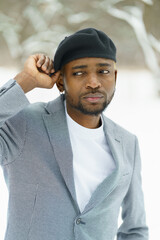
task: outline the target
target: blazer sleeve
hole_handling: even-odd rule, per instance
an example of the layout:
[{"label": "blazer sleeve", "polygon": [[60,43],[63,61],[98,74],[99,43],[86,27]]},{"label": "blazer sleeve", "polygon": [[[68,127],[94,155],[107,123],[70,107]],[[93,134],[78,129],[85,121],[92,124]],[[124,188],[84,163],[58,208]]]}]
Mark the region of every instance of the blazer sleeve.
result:
[{"label": "blazer sleeve", "polygon": [[17,114],[28,105],[30,104],[23,91],[21,87],[17,84],[15,80],[10,80],[4,85],[0,88],[0,165],[8,164],[8,163],[13,161],[15,157],[18,153],[23,143],[25,128],[26,123],[23,114]]},{"label": "blazer sleeve", "polygon": [[123,201],[122,206],[122,220],[123,220],[122,224],[118,230],[117,235],[117,240],[148,240],[148,228],[146,224],[146,220],[144,204],[144,200],[142,188],[141,171],[141,163],[139,147],[137,138],[136,137],[135,145],[135,149],[134,166],[132,178],[128,191]]}]

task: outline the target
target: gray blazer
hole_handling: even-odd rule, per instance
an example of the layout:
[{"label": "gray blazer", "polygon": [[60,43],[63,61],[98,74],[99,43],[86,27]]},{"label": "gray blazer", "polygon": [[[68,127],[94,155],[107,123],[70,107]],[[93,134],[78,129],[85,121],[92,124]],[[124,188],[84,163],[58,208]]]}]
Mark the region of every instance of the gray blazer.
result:
[{"label": "gray blazer", "polygon": [[[104,116],[104,128],[107,140],[117,167],[114,172],[108,177],[96,188],[83,212],[80,212],[76,198],[73,174],[72,152],[65,114],[63,101],[60,97],[48,103],[40,103],[30,104],[21,88],[14,80],[11,80],[0,89],[0,163],[3,169],[6,182],[9,192],[9,196],[8,219],[5,240],[113,240],[117,234],[117,240],[148,240],[148,229],[145,222],[145,214],[140,172],[141,168],[139,149],[136,137],[119,126]],[[123,223],[117,231],[117,222],[120,209],[122,205],[122,215]]]}]

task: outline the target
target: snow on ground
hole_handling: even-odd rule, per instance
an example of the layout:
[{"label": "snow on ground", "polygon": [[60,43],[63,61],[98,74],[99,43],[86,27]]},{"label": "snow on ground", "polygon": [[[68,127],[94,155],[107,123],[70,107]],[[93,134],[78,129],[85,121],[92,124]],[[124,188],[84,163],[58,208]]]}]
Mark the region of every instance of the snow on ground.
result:
[{"label": "snow on ground", "polygon": [[[151,74],[146,70],[132,70],[120,69],[118,73],[116,92],[113,101],[105,112],[107,116],[129,131],[137,135],[139,141],[142,160],[142,180],[147,218],[147,222],[150,229],[150,240],[158,239],[159,233],[159,223],[160,205],[159,206],[160,198],[158,183],[160,180],[159,168],[160,170],[160,144],[159,140],[160,130],[160,100],[156,95],[154,87],[154,83]],[[6,224],[7,208],[7,198],[8,200],[7,190],[3,178],[2,170],[0,168],[0,239],[3,239]],[[43,101],[47,102],[59,95],[58,91],[54,88],[50,90],[42,89],[36,89],[27,94],[28,97],[31,102]],[[0,68],[0,86],[4,84],[9,79],[15,76],[16,72],[16,69],[10,69]],[[121,221],[119,218],[119,225]]]}]

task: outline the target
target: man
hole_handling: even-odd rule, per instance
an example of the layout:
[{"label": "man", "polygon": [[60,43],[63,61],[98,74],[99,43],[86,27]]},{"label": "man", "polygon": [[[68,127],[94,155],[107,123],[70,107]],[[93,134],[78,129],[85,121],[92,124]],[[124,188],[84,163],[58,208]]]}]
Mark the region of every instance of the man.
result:
[{"label": "man", "polygon": [[[140,172],[141,166],[137,138],[101,114],[111,101],[115,91],[117,71],[115,66],[116,58],[116,50],[114,42],[104,33],[91,27],[77,32],[63,40],[58,47],[54,59],[54,70],[52,61],[46,56],[39,54],[30,56],[26,62],[22,71],[0,89],[1,120],[0,131],[0,160],[9,191],[9,203],[7,228],[5,240],[99,240],[113,240],[117,234],[117,240],[148,240],[148,229],[145,222],[145,214]],[[55,83],[62,95],[50,103],[40,103],[30,104],[24,94],[36,87],[52,88]],[[117,221],[121,205],[123,223],[117,231]]]}]

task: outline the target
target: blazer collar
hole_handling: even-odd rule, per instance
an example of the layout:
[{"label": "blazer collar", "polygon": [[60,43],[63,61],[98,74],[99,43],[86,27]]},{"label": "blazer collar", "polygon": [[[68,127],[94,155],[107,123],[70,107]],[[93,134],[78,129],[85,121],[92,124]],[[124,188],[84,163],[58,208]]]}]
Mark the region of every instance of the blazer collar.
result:
[{"label": "blazer collar", "polygon": [[114,160],[116,165],[116,167],[112,174],[105,178],[103,182],[100,184],[98,186],[91,196],[90,200],[86,206],[83,212],[84,213],[88,212],[88,211],[102,202],[117,186],[121,177],[122,177],[123,162],[123,154],[122,141],[121,137],[118,133],[117,129],[116,124],[115,124],[102,114],[102,115],[104,122],[104,131],[106,136],[107,142],[108,143]]},{"label": "blazer collar", "polygon": [[64,98],[65,97],[61,96],[48,103],[45,108],[47,112],[43,115],[43,119],[48,133],[49,138],[55,157],[60,169],[60,171],[67,187],[77,207],[79,210],[76,199],[76,195],[74,183],[73,170],[73,156],[72,152],[70,139],[67,124],[64,105],[63,100]]},{"label": "blazer collar", "polygon": [[[75,189],[73,171],[73,156],[67,123],[65,112],[64,103],[64,97],[63,95],[50,102],[46,106],[46,111],[47,113],[43,115],[44,122],[49,136],[50,142],[52,146],[55,157],[59,165],[61,173],[63,177],[67,187],[76,205],[77,209],[79,209],[76,198],[76,194]],[[83,212],[84,213],[88,211],[104,200],[116,187],[122,174],[123,157],[122,142],[121,136],[118,133],[116,125],[111,121],[103,115],[102,115],[104,122],[104,130],[106,137],[108,143],[112,154],[116,164],[116,168],[113,173],[104,180],[96,189],[92,195],[90,200],[86,206]]]}]

